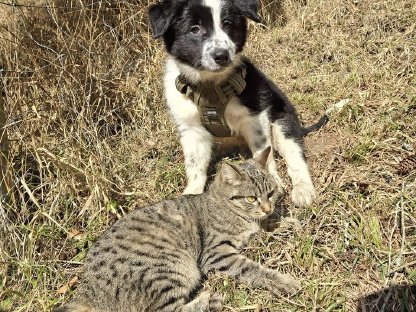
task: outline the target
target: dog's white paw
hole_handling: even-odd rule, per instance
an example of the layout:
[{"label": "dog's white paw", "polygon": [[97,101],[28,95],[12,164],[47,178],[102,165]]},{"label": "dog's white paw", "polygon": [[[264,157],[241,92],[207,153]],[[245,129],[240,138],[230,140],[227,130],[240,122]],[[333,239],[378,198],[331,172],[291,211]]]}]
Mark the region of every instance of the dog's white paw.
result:
[{"label": "dog's white paw", "polygon": [[301,182],[294,185],[292,192],[292,201],[294,205],[300,207],[304,207],[310,205],[313,201],[316,196],[315,188],[314,188],[313,184],[306,182]]},{"label": "dog's white paw", "polygon": [[204,186],[196,185],[187,185],[187,186],[184,190],[182,194],[184,195],[193,194],[199,194],[203,193],[204,189]]}]

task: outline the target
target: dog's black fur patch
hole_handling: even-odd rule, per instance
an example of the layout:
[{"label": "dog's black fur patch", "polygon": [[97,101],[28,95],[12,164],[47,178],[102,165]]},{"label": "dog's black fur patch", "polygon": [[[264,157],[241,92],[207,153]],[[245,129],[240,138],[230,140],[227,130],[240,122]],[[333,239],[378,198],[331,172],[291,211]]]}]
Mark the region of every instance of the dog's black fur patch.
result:
[{"label": "dog's black fur patch", "polygon": [[248,107],[255,115],[269,108],[270,121],[273,122],[279,119],[285,121],[285,134],[289,137],[294,137],[300,139],[303,137],[303,132],[294,107],[282,91],[269,79],[251,63],[247,58],[243,60],[247,68],[247,74],[246,78],[247,84],[246,89],[238,96],[242,105]]}]

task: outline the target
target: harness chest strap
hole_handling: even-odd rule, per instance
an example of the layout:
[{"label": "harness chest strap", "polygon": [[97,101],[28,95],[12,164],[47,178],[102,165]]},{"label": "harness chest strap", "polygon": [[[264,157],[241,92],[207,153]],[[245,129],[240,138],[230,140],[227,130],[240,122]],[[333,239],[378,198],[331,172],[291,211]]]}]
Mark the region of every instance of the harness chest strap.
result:
[{"label": "harness chest strap", "polygon": [[185,76],[181,74],[177,77],[175,82],[177,90],[192,100],[198,109],[202,123],[213,136],[220,137],[227,137],[231,136],[231,131],[225,122],[224,115],[225,109],[232,97],[243,92],[246,86],[246,67],[243,63],[222,85],[206,84],[196,84],[196,85],[189,83]]}]

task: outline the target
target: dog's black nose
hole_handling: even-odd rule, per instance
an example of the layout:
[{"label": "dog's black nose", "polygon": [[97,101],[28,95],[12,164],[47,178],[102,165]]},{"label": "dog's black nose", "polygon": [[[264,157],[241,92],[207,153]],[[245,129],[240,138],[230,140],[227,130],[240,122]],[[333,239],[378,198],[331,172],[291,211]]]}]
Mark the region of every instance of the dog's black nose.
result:
[{"label": "dog's black nose", "polygon": [[230,57],[228,51],[224,49],[216,49],[212,54],[212,56],[215,61],[218,65],[225,66],[229,64],[231,60],[230,61]]}]

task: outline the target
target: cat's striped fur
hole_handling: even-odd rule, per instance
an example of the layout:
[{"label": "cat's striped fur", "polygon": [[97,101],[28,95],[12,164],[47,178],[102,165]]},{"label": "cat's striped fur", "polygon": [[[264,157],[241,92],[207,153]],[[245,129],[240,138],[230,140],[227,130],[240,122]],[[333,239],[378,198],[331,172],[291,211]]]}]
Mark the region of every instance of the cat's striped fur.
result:
[{"label": "cat's striped fur", "polygon": [[240,254],[239,250],[246,244],[251,235],[260,230],[258,222],[272,213],[276,186],[275,181],[264,168],[270,149],[268,148],[254,160],[250,160],[237,165],[223,164],[208,192],[198,195],[189,195],[165,201],[133,211],[114,224],[92,247],[86,259],[83,281],[72,301],[56,311],[115,311],[167,311],[221,311],[221,297],[204,292],[200,293],[203,280],[208,272],[215,270],[225,273],[253,286],[267,289],[273,293],[283,292],[292,293],[299,289],[300,285],[293,277],[264,267]]}]

